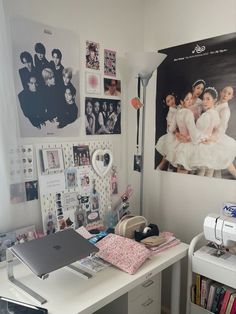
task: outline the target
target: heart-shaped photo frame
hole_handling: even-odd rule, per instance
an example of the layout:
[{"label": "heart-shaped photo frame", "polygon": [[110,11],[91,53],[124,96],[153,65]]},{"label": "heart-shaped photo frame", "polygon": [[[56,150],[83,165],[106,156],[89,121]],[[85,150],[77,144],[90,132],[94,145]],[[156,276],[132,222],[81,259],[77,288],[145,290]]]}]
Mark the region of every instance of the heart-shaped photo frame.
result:
[{"label": "heart-shaped photo frame", "polygon": [[95,151],[92,156],[92,165],[95,171],[100,177],[104,177],[108,172],[111,169],[113,161],[113,157],[112,152],[108,149],[99,149]]}]

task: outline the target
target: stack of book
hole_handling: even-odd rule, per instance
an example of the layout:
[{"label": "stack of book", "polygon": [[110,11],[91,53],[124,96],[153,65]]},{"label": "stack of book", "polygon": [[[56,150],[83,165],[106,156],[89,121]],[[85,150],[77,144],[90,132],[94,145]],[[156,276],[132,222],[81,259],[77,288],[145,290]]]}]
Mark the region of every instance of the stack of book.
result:
[{"label": "stack of book", "polygon": [[208,278],[202,276],[196,273],[196,284],[192,286],[191,297],[191,301],[196,304],[204,308],[213,313],[220,314],[236,314],[236,289],[223,285]]}]

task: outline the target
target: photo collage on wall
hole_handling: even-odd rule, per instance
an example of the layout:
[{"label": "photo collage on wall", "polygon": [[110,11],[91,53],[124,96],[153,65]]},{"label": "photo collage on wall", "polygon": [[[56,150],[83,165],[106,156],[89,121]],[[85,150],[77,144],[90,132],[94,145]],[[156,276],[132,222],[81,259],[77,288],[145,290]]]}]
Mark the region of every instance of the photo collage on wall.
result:
[{"label": "photo collage on wall", "polygon": [[[89,144],[71,144],[61,145],[54,145],[39,147],[37,156],[39,165],[41,165],[39,169],[40,176],[39,177],[41,205],[44,230],[45,234],[50,234],[69,227],[75,229],[81,226],[86,226],[87,230],[92,226],[102,226],[101,208],[104,208],[104,203],[105,199],[103,194],[109,194],[105,197],[110,200],[111,193],[109,189],[111,178],[109,172],[106,178],[100,178],[94,170],[91,160],[91,155],[92,151]],[[102,201],[103,207],[100,206]]]},{"label": "photo collage on wall", "polygon": [[13,54],[14,73],[17,99],[18,99],[17,105],[21,137],[67,136],[75,136],[78,132],[78,118],[80,113],[79,106],[79,56],[77,44],[79,42],[77,37],[71,32],[54,28],[24,19],[14,18],[12,22]]},{"label": "photo collage on wall", "polygon": [[171,171],[201,176],[228,179],[236,179],[236,164],[235,160],[236,154],[236,130],[235,126],[236,112],[235,92],[236,88],[236,62],[235,58],[236,46],[236,33],[224,35],[161,50],[167,57],[158,68],[157,83],[156,112],[156,136],[155,167],[160,170]]},{"label": "photo collage on wall", "polygon": [[[104,76],[102,81],[100,72],[102,68],[100,58],[101,54],[100,49],[100,44],[92,41],[86,41],[86,68],[94,71],[85,71],[85,89],[86,94],[85,103],[85,127],[86,135],[111,134],[121,134],[121,81],[116,78],[116,52],[108,49],[104,49],[104,55],[103,70]],[[99,94],[103,98],[97,98]],[[96,98],[93,98],[92,95],[96,95]]]},{"label": "photo collage on wall", "polygon": [[15,204],[38,199],[38,181],[34,178],[36,178],[35,170],[33,149],[33,145],[22,145],[16,148],[12,148],[9,153],[10,176],[10,203]]}]

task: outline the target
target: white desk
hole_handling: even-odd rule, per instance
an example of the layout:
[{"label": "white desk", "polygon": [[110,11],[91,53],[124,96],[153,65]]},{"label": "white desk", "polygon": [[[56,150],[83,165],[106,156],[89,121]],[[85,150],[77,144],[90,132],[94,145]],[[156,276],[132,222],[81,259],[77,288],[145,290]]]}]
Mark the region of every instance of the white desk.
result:
[{"label": "white desk", "polygon": [[[94,277],[88,280],[82,279],[73,272],[67,269],[60,269],[50,274],[49,279],[41,280],[34,276],[26,266],[19,264],[14,267],[15,277],[48,300],[42,307],[48,308],[49,314],[91,314],[134,288],[155,275],[159,274],[169,266],[174,265],[172,275],[172,295],[171,299],[172,303],[171,307],[173,314],[178,314],[179,304],[180,278],[180,260],[187,255],[188,245],[182,243],[164,252],[153,257],[144,264],[135,275],[130,275],[113,267],[108,268],[95,274]],[[7,279],[6,268],[0,269],[0,295],[28,303],[39,305],[11,284]]]}]

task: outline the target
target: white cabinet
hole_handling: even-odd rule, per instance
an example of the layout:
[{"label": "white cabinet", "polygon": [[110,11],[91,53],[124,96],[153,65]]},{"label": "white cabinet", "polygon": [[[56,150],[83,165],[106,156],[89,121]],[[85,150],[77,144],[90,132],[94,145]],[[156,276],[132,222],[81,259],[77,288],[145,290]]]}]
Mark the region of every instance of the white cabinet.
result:
[{"label": "white cabinet", "polygon": [[201,233],[192,240],[189,247],[188,268],[187,297],[187,301],[186,314],[203,314],[212,313],[195,304],[191,304],[190,292],[191,290],[193,273],[199,274],[203,276],[211,279],[215,281],[234,288],[236,289],[236,256],[233,256],[228,253],[221,257],[217,257],[213,255],[208,254],[208,248],[204,246],[197,250],[196,249],[200,241],[204,239],[203,233]]},{"label": "white cabinet", "polygon": [[147,280],[119,298],[115,300],[106,306],[95,312],[95,314],[139,314],[161,314],[161,273]]}]

